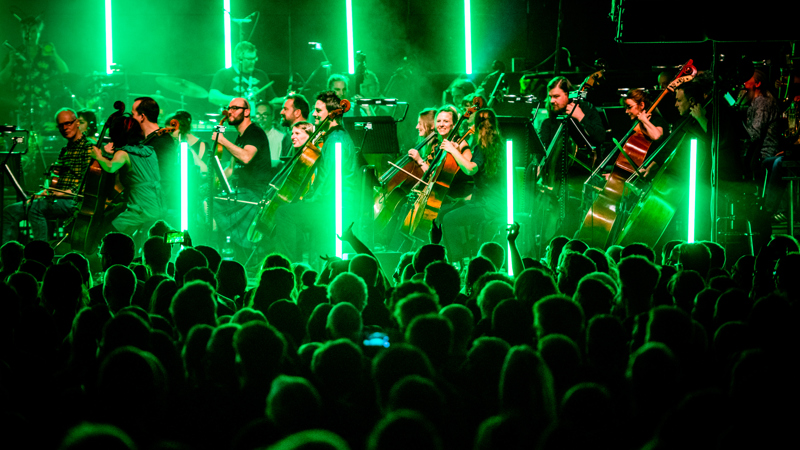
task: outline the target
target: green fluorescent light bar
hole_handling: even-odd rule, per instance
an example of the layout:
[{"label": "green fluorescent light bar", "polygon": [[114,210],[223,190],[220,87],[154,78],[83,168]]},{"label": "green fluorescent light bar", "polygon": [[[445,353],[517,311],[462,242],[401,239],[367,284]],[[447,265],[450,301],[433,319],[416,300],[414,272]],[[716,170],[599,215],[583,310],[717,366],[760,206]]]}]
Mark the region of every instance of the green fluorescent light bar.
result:
[{"label": "green fluorescent light bar", "polygon": [[188,206],[188,162],[189,154],[187,142],[181,142],[180,147],[180,156],[181,160],[180,171],[181,188],[180,195],[180,204],[181,226],[180,230],[184,231],[188,230],[188,219],[189,215]]},{"label": "green fluorescent light bar", "polygon": [[[506,140],[506,165],[507,187],[507,224],[514,224],[514,205],[513,172],[514,174],[513,144],[512,140]],[[513,277],[513,271],[510,259],[511,252],[510,245],[508,243],[507,256],[508,275]]]},{"label": "green fluorescent light bar", "polygon": [[228,68],[232,67],[232,56],[231,33],[230,0],[223,0],[223,17],[224,35],[225,57],[225,67]]},{"label": "green fluorescent light bar", "polygon": [[687,241],[691,243],[695,241],[695,218],[696,196],[696,171],[697,143],[697,139],[691,139],[690,154],[689,186],[689,203],[688,226],[688,234]]},{"label": "green fluorescent light bar", "polygon": [[343,213],[342,190],[342,146],[341,142],[336,142],[335,147],[335,229],[336,235],[332,237],[335,241],[336,245],[335,249],[337,257],[342,258],[343,254],[343,243],[337,236],[343,236]]},{"label": "green fluorescent light bar", "polygon": [[468,75],[472,75],[472,56],[471,33],[471,10],[470,0],[464,0],[465,31],[465,42],[466,64],[466,69],[465,73]]},{"label": "green fluorescent light bar", "polygon": [[348,61],[348,68],[349,74],[355,74],[355,56],[354,45],[353,28],[352,5],[352,0],[346,0],[346,13],[347,35]]},{"label": "green fluorescent light bar", "polygon": [[111,74],[113,72],[111,67],[113,64],[113,53],[112,30],[112,13],[111,0],[105,0],[105,28],[106,50],[106,70],[107,74]]}]

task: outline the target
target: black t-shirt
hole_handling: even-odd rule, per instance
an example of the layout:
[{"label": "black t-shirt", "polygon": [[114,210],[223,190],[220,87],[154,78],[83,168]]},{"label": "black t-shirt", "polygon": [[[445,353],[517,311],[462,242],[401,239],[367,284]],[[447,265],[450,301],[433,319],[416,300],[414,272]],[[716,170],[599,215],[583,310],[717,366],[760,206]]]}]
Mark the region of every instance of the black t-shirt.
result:
[{"label": "black t-shirt", "polygon": [[[249,77],[240,77],[234,68],[220,69],[214,76],[210,89],[217,89],[223,94],[243,97],[247,97],[248,92],[255,93],[270,82],[269,76],[262,70],[256,68]],[[258,93],[253,100],[262,100],[267,101],[273,99],[276,95],[271,86]],[[251,105],[254,110],[256,105]]]},{"label": "black t-shirt", "polygon": [[158,161],[161,180],[163,199],[163,204],[166,209],[175,209],[180,200],[180,195],[176,193],[179,185],[180,177],[180,164],[178,148],[176,140],[169,134],[164,134],[147,139],[147,144],[154,148]]},{"label": "black t-shirt", "polygon": [[234,157],[232,161],[234,178],[233,185],[259,192],[263,191],[266,187],[270,180],[271,172],[271,163],[269,142],[265,132],[256,123],[251,123],[245,130],[243,134],[237,138],[235,145],[242,148],[248,145],[254,146],[257,150],[255,154],[249,163],[245,164],[239,159]]},{"label": "black t-shirt", "polygon": [[[585,134],[592,146],[598,146],[605,141],[606,130],[603,125],[601,116],[591,103],[580,100],[579,105],[584,114],[584,118],[580,121],[574,118],[570,118],[569,129],[569,135],[576,144],[581,147],[585,146],[585,141],[581,135]],[[543,121],[540,132],[540,136],[545,146],[549,146],[555,135],[561,122],[551,116]],[[580,132],[577,127],[581,128]]]}]

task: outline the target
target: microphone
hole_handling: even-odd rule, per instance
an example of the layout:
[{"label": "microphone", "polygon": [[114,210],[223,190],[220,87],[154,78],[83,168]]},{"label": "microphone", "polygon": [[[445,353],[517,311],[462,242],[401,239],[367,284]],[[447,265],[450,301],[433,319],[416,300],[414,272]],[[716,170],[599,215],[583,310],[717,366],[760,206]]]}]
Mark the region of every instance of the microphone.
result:
[{"label": "microphone", "polygon": [[23,62],[27,62],[27,59],[14,47],[6,40],[2,45],[6,47],[20,58]]}]

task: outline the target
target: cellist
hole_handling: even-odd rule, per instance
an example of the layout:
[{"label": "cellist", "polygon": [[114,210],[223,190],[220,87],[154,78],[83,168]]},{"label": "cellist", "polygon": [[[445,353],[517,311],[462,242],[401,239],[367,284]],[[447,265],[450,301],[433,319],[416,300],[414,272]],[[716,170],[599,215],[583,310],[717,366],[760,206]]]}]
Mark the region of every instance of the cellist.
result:
[{"label": "cellist", "polygon": [[[309,190],[300,201],[284,205],[275,211],[275,221],[277,225],[271,239],[274,250],[284,254],[293,262],[302,261],[302,252],[298,245],[301,239],[301,232],[306,231],[310,232],[312,243],[311,248],[323,255],[333,255],[335,242],[335,144],[341,142],[342,152],[342,170],[346,188],[350,184],[356,172],[356,161],[353,142],[342,125],[341,118],[329,120],[322,142],[321,153],[313,168],[313,176]],[[317,128],[329,116],[330,112],[342,108],[340,98],[332,91],[324,91],[317,94],[312,115]],[[356,204],[345,199],[345,204]]]},{"label": "cellist", "polygon": [[137,232],[146,232],[146,229],[163,216],[162,192],[159,167],[157,155],[153,147],[142,143],[143,133],[138,121],[128,116],[115,117],[108,128],[111,141],[104,147],[105,153],[96,146],[92,146],[92,157],[97,160],[102,170],[111,173],[120,173],[120,180],[125,187],[127,203],[124,211],[111,221],[114,230],[133,236]]},{"label": "cellist", "polygon": [[469,256],[469,234],[465,231],[468,226],[482,224],[491,220],[504,217],[506,205],[506,195],[503,184],[505,180],[505,159],[502,153],[503,145],[499,132],[495,113],[490,109],[481,109],[475,114],[475,133],[470,160],[464,154],[454,150],[452,146],[444,147],[453,157],[465,174],[473,177],[474,183],[472,194],[462,207],[453,210],[442,219],[443,236],[449,259],[455,261]]},{"label": "cellist", "polygon": [[[633,89],[628,91],[627,95],[623,102],[625,107],[625,113],[634,121],[638,119],[639,123],[636,126],[636,130],[644,134],[647,138],[653,142],[649,147],[647,157],[654,151],[658,149],[668,134],[669,130],[668,122],[658,114],[654,115],[646,114],[652,103],[642,89]],[[640,173],[646,180],[656,173],[657,169],[668,156],[668,152],[659,152],[655,159],[645,167],[640,168]]]},{"label": "cellist", "polygon": [[597,146],[604,142],[606,131],[603,126],[601,118],[598,112],[591,103],[580,100],[571,100],[568,93],[573,90],[573,86],[567,78],[560,76],[552,79],[548,84],[548,98],[547,105],[548,117],[542,124],[539,134],[545,146],[549,146],[559,127],[559,122],[556,117],[562,115],[571,115],[569,126],[569,135],[579,146],[585,143],[580,135],[580,131],[584,131],[591,145]]}]

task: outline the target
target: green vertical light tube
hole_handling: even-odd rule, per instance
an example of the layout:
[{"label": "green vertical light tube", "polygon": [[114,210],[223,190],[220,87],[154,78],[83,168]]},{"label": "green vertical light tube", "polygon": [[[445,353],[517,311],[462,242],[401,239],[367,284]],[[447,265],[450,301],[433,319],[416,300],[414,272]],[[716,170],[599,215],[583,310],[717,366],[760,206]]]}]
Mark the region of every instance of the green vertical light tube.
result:
[{"label": "green vertical light tube", "polygon": [[188,142],[181,142],[180,147],[180,156],[181,160],[180,165],[180,178],[181,182],[180,201],[180,209],[181,231],[185,231],[188,230],[189,215],[188,202],[188,159],[189,157]]},{"label": "green vertical light tube", "polygon": [[223,0],[223,18],[224,36],[225,58],[225,67],[228,68],[232,67],[232,55],[231,32],[230,0]]},{"label": "green vertical light tube", "polygon": [[348,59],[348,68],[349,74],[355,74],[355,60],[354,41],[353,28],[352,5],[352,0],[346,0],[346,15],[347,37]]},{"label": "green vertical light tube", "polygon": [[470,0],[464,0],[465,33],[465,45],[466,65],[465,72],[468,76],[472,74],[472,56],[471,33],[471,4]]},{"label": "green vertical light tube", "polygon": [[105,28],[106,50],[106,70],[107,74],[112,74],[113,56],[112,24],[112,9],[111,0],[105,0]]},{"label": "green vertical light tube", "polygon": [[691,243],[695,241],[695,221],[696,199],[696,189],[697,139],[691,139],[690,150],[689,188],[689,196],[688,227],[688,233],[687,242]]},{"label": "green vertical light tube", "polygon": [[343,232],[343,205],[342,192],[343,186],[342,163],[342,146],[341,142],[336,142],[335,145],[335,227],[336,235],[332,237],[335,242],[336,256],[342,259],[343,253],[343,242],[336,236],[342,236]]},{"label": "green vertical light tube", "polygon": [[[506,140],[506,151],[507,203],[507,224],[514,224],[514,181],[513,177],[514,169],[513,148],[513,144],[512,140]],[[513,277],[513,272],[512,265],[510,261],[510,257],[511,253],[510,244],[508,244],[507,251],[508,258],[507,256],[508,275]]]}]

